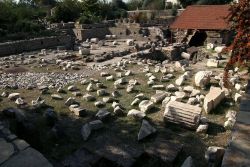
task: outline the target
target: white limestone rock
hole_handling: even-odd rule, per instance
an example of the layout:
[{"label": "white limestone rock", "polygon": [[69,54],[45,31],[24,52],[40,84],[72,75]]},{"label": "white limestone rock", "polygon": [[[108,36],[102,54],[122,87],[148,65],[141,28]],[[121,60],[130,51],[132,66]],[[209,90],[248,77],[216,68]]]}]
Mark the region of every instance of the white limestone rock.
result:
[{"label": "white limestone rock", "polygon": [[72,85],[67,88],[69,92],[70,91],[74,91],[78,90],[76,86],[74,85]]},{"label": "white limestone rock", "polygon": [[134,85],[128,85],[126,89],[127,94],[128,93],[132,93],[134,90]]},{"label": "white limestone rock", "polygon": [[186,97],[187,97],[187,94],[185,92],[177,91],[174,93],[177,99],[181,99],[181,100]]},{"label": "white limestone rock", "polygon": [[137,119],[142,119],[147,115],[143,112],[135,109],[131,109],[128,113],[127,116],[129,116],[127,117],[132,116]]},{"label": "white limestone rock", "polygon": [[151,101],[155,102],[153,103],[158,103],[163,101],[167,94],[164,92],[162,93],[157,93],[151,97]]},{"label": "white limestone rock", "polygon": [[116,106],[114,109],[114,113],[117,115],[124,115],[125,111],[124,110],[121,106]]},{"label": "white limestone rock", "polygon": [[165,108],[167,104],[171,99],[171,97],[165,97],[165,98],[162,102],[162,107],[164,107]]},{"label": "white limestone rock", "polygon": [[93,104],[97,107],[102,107],[106,105],[106,103],[102,101],[97,101]]},{"label": "white limestone rock", "polygon": [[209,92],[205,97],[203,107],[206,113],[210,113],[211,110],[217,107],[220,103],[225,97],[225,93],[221,88],[217,87],[211,87]]},{"label": "white limestone rock", "polygon": [[144,100],[148,98],[142,93],[138,94],[135,96],[135,98],[139,98],[140,100]]},{"label": "white limestone rock", "polygon": [[123,77],[124,78],[121,78],[115,81],[114,84],[115,85],[119,85],[124,84],[128,81],[125,80],[127,79]]},{"label": "white limestone rock", "polygon": [[195,85],[199,87],[203,88],[210,82],[210,78],[212,74],[212,71],[200,71],[196,73],[195,76]]},{"label": "white limestone rock", "polygon": [[152,101],[146,100],[144,100],[140,102],[139,105],[140,110],[145,113],[154,107],[154,103]]},{"label": "white limestone rock", "polygon": [[134,79],[130,79],[132,80],[129,80],[129,85],[138,85],[140,83],[136,80]]},{"label": "white limestone rock", "polygon": [[208,59],[207,61],[207,65],[206,63],[207,67],[216,67],[216,69],[219,65],[219,61],[214,59]]},{"label": "white limestone rock", "polygon": [[208,128],[208,124],[203,124],[199,125],[197,129],[196,128],[196,133],[206,133]]},{"label": "white limestone rock", "polygon": [[153,75],[149,77],[149,80],[153,80],[154,81],[158,79]]},{"label": "white limestone rock", "polygon": [[109,75],[111,76],[106,77],[106,81],[113,81],[114,80],[114,76],[113,75]]},{"label": "white limestone rock", "polygon": [[234,101],[237,103],[239,103],[241,100],[242,95],[238,93],[236,93],[234,97]]},{"label": "white limestone rock", "polygon": [[96,99],[93,95],[89,94],[85,94],[83,97],[84,100],[87,101],[95,101]]},{"label": "white limestone rock", "polygon": [[165,86],[163,85],[154,85],[151,87],[155,90],[161,90],[165,89]]},{"label": "white limestone rock", "polygon": [[197,98],[193,97],[191,97],[190,99],[189,97],[187,104],[195,105],[196,104],[199,102]]},{"label": "white limestone rock", "polygon": [[8,95],[8,99],[13,100],[15,100],[20,97],[20,93],[11,93]]},{"label": "white limestone rock", "polygon": [[224,124],[225,129],[232,129],[236,121],[235,119],[228,119]]},{"label": "white limestone rock", "polygon": [[108,92],[104,89],[101,89],[97,90],[97,95],[100,96],[104,96],[108,94]]},{"label": "white limestone rock", "polygon": [[71,104],[76,104],[77,103],[75,99],[76,98],[70,97],[65,101],[65,105],[68,106],[73,105]]},{"label": "white limestone rock", "polygon": [[100,75],[102,77],[106,77],[111,75],[107,72],[101,72]]},{"label": "white limestone rock", "polygon": [[235,83],[235,88],[238,92],[239,91],[243,88],[242,87],[241,85],[237,83],[236,85]]},{"label": "white limestone rock", "polygon": [[52,99],[59,100],[63,100],[63,97],[57,94],[52,94],[51,97]]},{"label": "white limestone rock", "polygon": [[125,76],[129,76],[132,75],[132,71],[128,70],[125,74]]},{"label": "white limestone rock", "polygon": [[194,87],[192,86],[186,86],[182,89],[186,92],[187,92],[191,93],[194,89]]},{"label": "white limestone rock", "polygon": [[178,89],[175,85],[171,84],[170,83],[167,87],[167,90],[172,92],[178,90]]},{"label": "white limestone rock", "polygon": [[147,80],[147,85],[151,86],[155,84],[155,81],[153,80],[149,80],[148,82]]},{"label": "white limestone rock", "polygon": [[231,118],[236,119],[236,113],[237,115],[236,111],[230,110],[229,110],[226,115],[226,118],[229,119]]},{"label": "white limestone rock", "polygon": [[136,98],[136,100],[135,98],[131,104],[131,106],[139,105],[138,104],[142,101],[138,98]]},{"label": "white limestone rock", "polygon": [[15,103],[18,105],[24,105],[25,103],[25,101],[21,98],[20,97],[16,99]]},{"label": "white limestone rock", "polygon": [[88,92],[91,92],[95,90],[93,84],[91,83],[89,83],[86,89]]},{"label": "white limestone rock", "polygon": [[183,85],[185,80],[186,79],[182,76],[180,76],[177,80],[176,78],[175,84],[179,86]]}]

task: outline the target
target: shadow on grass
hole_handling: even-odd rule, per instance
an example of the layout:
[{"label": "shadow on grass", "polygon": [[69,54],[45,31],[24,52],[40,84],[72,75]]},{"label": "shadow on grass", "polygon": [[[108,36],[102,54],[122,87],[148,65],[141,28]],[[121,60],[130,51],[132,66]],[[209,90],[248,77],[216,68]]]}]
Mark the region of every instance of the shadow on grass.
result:
[{"label": "shadow on grass", "polygon": [[[149,156],[144,154],[145,150],[158,140],[159,137],[172,142],[179,143],[183,143],[185,146],[185,154],[174,163],[181,163],[185,159],[187,155],[191,155],[196,160],[204,159],[200,153],[205,146],[197,136],[193,135],[181,137],[177,134],[189,131],[175,125],[162,127],[158,127],[153,120],[149,119],[151,125],[157,129],[157,133],[149,136],[142,141],[138,142],[137,137],[142,121],[131,119],[127,117],[120,117],[113,115],[108,119],[104,120],[104,128],[99,130],[93,131],[87,141],[83,141],[82,137],[80,132],[82,125],[93,120],[96,120],[95,111],[90,111],[87,116],[82,118],[76,117],[70,114],[63,117],[59,115],[59,119],[55,126],[51,128],[46,124],[46,120],[43,116],[44,111],[48,108],[54,108],[51,106],[47,106],[34,112],[32,111],[28,112],[27,121],[20,123],[12,120],[11,129],[20,138],[24,139],[33,147],[39,151],[54,164],[59,164],[64,160],[66,156],[73,154],[76,151],[83,147],[92,153],[101,157],[103,159],[92,165],[96,167],[107,166],[120,166],[129,164],[140,167],[160,166],[166,166],[168,165],[157,157],[160,155]],[[159,107],[152,110],[156,112],[160,111]]]},{"label": "shadow on grass", "polygon": [[220,133],[224,133],[226,130],[223,126],[215,123],[209,122],[209,124],[207,132],[208,135],[214,135],[214,136],[219,134]]}]

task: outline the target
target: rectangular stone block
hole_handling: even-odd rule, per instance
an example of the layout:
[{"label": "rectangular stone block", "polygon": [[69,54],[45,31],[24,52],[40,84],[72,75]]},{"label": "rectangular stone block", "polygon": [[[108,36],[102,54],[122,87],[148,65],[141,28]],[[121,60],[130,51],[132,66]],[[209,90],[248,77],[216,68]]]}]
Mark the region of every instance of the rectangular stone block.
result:
[{"label": "rectangular stone block", "polygon": [[203,107],[205,111],[207,114],[210,113],[211,110],[217,107],[220,102],[225,98],[225,94],[224,90],[220,89],[222,88],[216,87],[211,87],[209,93],[205,96],[204,103]]}]

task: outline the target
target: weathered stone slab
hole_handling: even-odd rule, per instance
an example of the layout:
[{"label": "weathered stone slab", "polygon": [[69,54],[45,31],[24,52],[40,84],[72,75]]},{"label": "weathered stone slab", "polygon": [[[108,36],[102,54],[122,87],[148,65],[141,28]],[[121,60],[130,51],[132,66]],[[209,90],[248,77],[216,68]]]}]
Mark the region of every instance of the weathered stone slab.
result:
[{"label": "weathered stone slab", "polygon": [[15,146],[20,150],[23,150],[27,148],[28,146],[29,148],[29,144],[25,141],[20,139],[17,139],[12,142],[16,145]]},{"label": "weathered stone slab", "polygon": [[32,148],[28,148],[20,152],[16,155],[14,156],[2,165],[1,167],[36,167],[52,167],[52,166],[48,160],[39,152],[36,150]]},{"label": "weathered stone slab", "polygon": [[250,125],[250,112],[248,112],[240,111],[237,115],[236,121],[240,123],[243,123],[247,125]]},{"label": "weathered stone slab", "polygon": [[118,165],[116,166],[127,167],[132,167],[136,160],[143,152],[143,150],[139,148],[134,147],[132,143],[130,141],[130,144],[123,142],[125,141],[120,140],[118,136],[111,137],[107,134],[108,135],[100,135],[88,141],[84,146],[84,148],[98,155],[116,163]]},{"label": "weathered stone slab", "polygon": [[144,120],[143,119],[141,127],[138,134],[138,141],[139,141],[152,134],[156,132],[156,129],[152,126],[150,125],[148,121]]},{"label": "weathered stone slab", "polygon": [[199,107],[184,103],[176,101],[170,101],[166,106],[165,108],[164,117],[167,122],[170,122],[182,125],[189,128],[196,129],[199,123],[200,118],[201,114],[201,108]]},{"label": "weathered stone slab", "polygon": [[211,87],[209,93],[205,96],[204,103],[203,107],[206,113],[210,113],[210,111],[218,106],[221,101],[225,98],[225,94],[224,90],[220,89],[222,88],[216,87]]},{"label": "weathered stone slab", "polygon": [[62,162],[63,166],[78,167],[90,167],[92,163],[93,164],[97,163],[101,158],[101,157],[83,148],[81,148],[69,156]]},{"label": "weathered stone slab", "polygon": [[240,109],[238,110],[242,111],[246,111],[250,112],[250,99],[243,99],[241,100]]},{"label": "weathered stone slab", "polygon": [[12,144],[11,143],[7,143],[3,138],[0,138],[0,164],[7,160],[14,152],[14,148]]}]

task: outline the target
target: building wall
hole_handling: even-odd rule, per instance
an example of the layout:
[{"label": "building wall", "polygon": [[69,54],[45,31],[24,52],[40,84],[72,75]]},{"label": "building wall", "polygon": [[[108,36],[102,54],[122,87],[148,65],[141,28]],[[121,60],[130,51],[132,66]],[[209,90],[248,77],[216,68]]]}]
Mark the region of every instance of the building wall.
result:
[{"label": "building wall", "polygon": [[[230,31],[224,31],[206,30],[207,37],[205,43],[215,43],[219,45],[224,44],[229,44],[232,39],[232,37],[233,33]],[[174,30],[172,31],[175,37],[175,41],[173,42],[181,43],[182,40],[186,37],[188,37],[188,31],[195,31],[193,30],[182,30],[176,31],[178,30]]]},{"label": "building wall", "polygon": [[0,56],[22,53],[22,52],[36,50],[46,48],[50,48],[58,46],[66,46],[66,48],[70,48],[72,45],[72,41],[71,36],[67,35],[63,36],[59,36],[49,37],[38,38],[27,40],[23,40],[10,42],[0,43]]},{"label": "building wall", "polygon": [[232,31],[206,31],[207,35],[207,39],[206,42],[209,43],[215,43],[228,45],[231,42],[233,35]]}]

